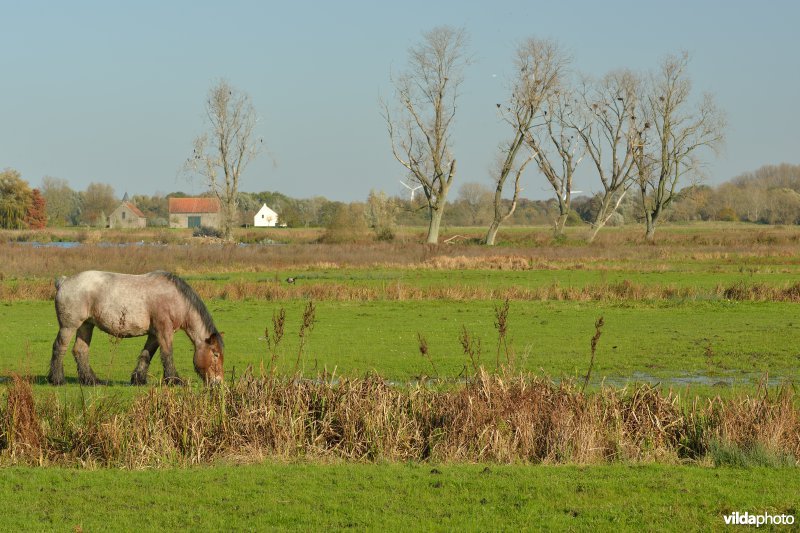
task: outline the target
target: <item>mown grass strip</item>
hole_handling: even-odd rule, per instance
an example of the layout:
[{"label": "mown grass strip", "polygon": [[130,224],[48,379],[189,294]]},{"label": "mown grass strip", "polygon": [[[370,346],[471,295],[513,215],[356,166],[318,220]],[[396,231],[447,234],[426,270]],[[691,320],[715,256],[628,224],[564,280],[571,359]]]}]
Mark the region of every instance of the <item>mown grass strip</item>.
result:
[{"label": "mown grass strip", "polygon": [[6,530],[161,531],[188,530],[324,530],[349,528],[412,531],[469,530],[665,530],[684,531],[724,529],[723,515],[735,512],[790,514],[800,521],[797,495],[800,491],[800,477],[795,469],[741,469],[651,465],[616,465],[591,467],[494,465],[347,464],[267,463],[247,466],[223,465],[213,467],[148,471],[5,468],[0,477],[0,513]]}]

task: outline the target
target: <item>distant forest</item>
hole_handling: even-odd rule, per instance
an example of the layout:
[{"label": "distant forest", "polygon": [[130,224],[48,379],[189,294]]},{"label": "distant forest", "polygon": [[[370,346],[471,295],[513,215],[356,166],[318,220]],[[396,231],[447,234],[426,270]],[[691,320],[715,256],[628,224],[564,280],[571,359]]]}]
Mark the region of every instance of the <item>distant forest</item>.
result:
[{"label": "distant forest", "polygon": [[[781,164],[764,166],[755,171],[742,174],[727,182],[716,186],[698,184],[685,187],[676,196],[665,214],[666,219],[674,222],[703,220],[722,221],[740,221],[764,224],[800,224],[800,165]],[[279,192],[239,192],[238,203],[241,225],[251,224],[256,211],[265,203],[279,214],[279,222],[290,227],[329,227],[333,224],[352,224],[391,232],[391,226],[422,226],[427,224],[428,211],[421,194],[417,194],[412,202],[409,196],[390,196],[378,191],[371,191],[365,201],[346,203],[329,200],[323,197],[293,198]],[[73,191],[65,180],[46,177],[38,190],[45,202],[48,226],[100,226],[121,200],[110,185],[93,183],[84,191]],[[493,190],[482,184],[464,183],[456,187],[457,193],[445,209],[443,221],[448,226],[487,226],[491,218]],[[558,215],[557,200],[533,200],[521,198],[508,225],[550,225]],[[146,216],[150,226],[168,226],[167,198],[187,195],[181,191],[164,195],[135,195],[129,198]],[[599,205],[599,197],[581,195],[574,198],[568,224],[573,225],[589,224],[593,220]],[[640,202],[632,190],[623,200],[607,225],[620,225],[641,222]],[[14,170],[2,171],[4,189],[14,186],[32,191]],[[3,190],[3,203],[24,197],[24,191],[13,194]]]}]

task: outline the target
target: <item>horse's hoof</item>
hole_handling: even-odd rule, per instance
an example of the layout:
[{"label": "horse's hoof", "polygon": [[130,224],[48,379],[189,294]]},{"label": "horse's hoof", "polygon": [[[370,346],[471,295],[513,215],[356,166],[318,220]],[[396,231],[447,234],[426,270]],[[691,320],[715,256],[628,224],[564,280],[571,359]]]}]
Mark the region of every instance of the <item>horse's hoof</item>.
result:
[{"label": "horse's hoof", "polygon": [[133,373],[131,377],[131,384],[134,385],[140,386],[141,385],[146,385],[147,383],[147,377],[145,374],[144,376],[137,373]]},{"label": "horse's hoof", "polygon": [[47,380],[50,384],[56,386],[60,386],[65,384],[65,380],[62,374],[62,376],[55,377],[57,376],[48,375]]},{"label": "horse's hoof", "polygon": [[169,377],[164,377],[164,382],[168,385],[183,385],[185,381],[181,378],[177,376],[171,376]]},{"label": "horse's hoof", "polygon": [[108,385],[108,381],[99,379],[93,375],[89,377],[79,377],[79,384],[86,386],[91,386]]}]

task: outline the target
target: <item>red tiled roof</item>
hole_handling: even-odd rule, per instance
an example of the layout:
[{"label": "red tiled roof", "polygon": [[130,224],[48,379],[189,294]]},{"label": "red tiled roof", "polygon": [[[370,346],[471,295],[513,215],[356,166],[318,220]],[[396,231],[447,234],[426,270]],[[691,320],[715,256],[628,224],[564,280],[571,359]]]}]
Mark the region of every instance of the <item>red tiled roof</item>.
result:
[{"label": "red tiled roof", "polygon": [[199,197],[201,198],[169,198],[169,214],[182,213],[218,213],[220,210],[220,204],[218,198]]},{"label": "red tiled roof", "polygon": [[138,209],[139,208],[132,203],[130,202],[123,202],[123,206],[124,205],[129,209],[137,216],[141,218],[146,218],[146,217],[142,211]]}]

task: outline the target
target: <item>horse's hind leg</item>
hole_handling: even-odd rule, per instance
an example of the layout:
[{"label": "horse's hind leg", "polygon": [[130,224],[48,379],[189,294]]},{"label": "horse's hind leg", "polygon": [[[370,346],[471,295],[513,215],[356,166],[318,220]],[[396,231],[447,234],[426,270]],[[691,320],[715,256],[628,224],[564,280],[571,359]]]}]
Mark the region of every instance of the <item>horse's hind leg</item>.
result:
[{"label": "horse's hind leg", "polygon": [[52,354],[49,372],[47,378],[50,383],[54,385],[60,385],[65,384],[63,364],[63,357],[75,332],[75,328],[61,327],[53,344]]},{"label": "horse's hind leg", "polygon": [[148,371],[151,360],[159,346],[157,338],[154,334],[149,334],[144,347],[139,356],[137,366],[131,376],[131,384],[136,385],[142,385],[146,384]]},{"label": "horse's hind leg", "polygon": [[80,383],[86,385],[95,385],[100,384],[100,380],[96,376],[90,366],[89,361],[89,347],[91,342],[94,324],[86,320],[77,330],[77,336],[73,348],[73,354],[77,364],[78,370],[78,375]]}]

